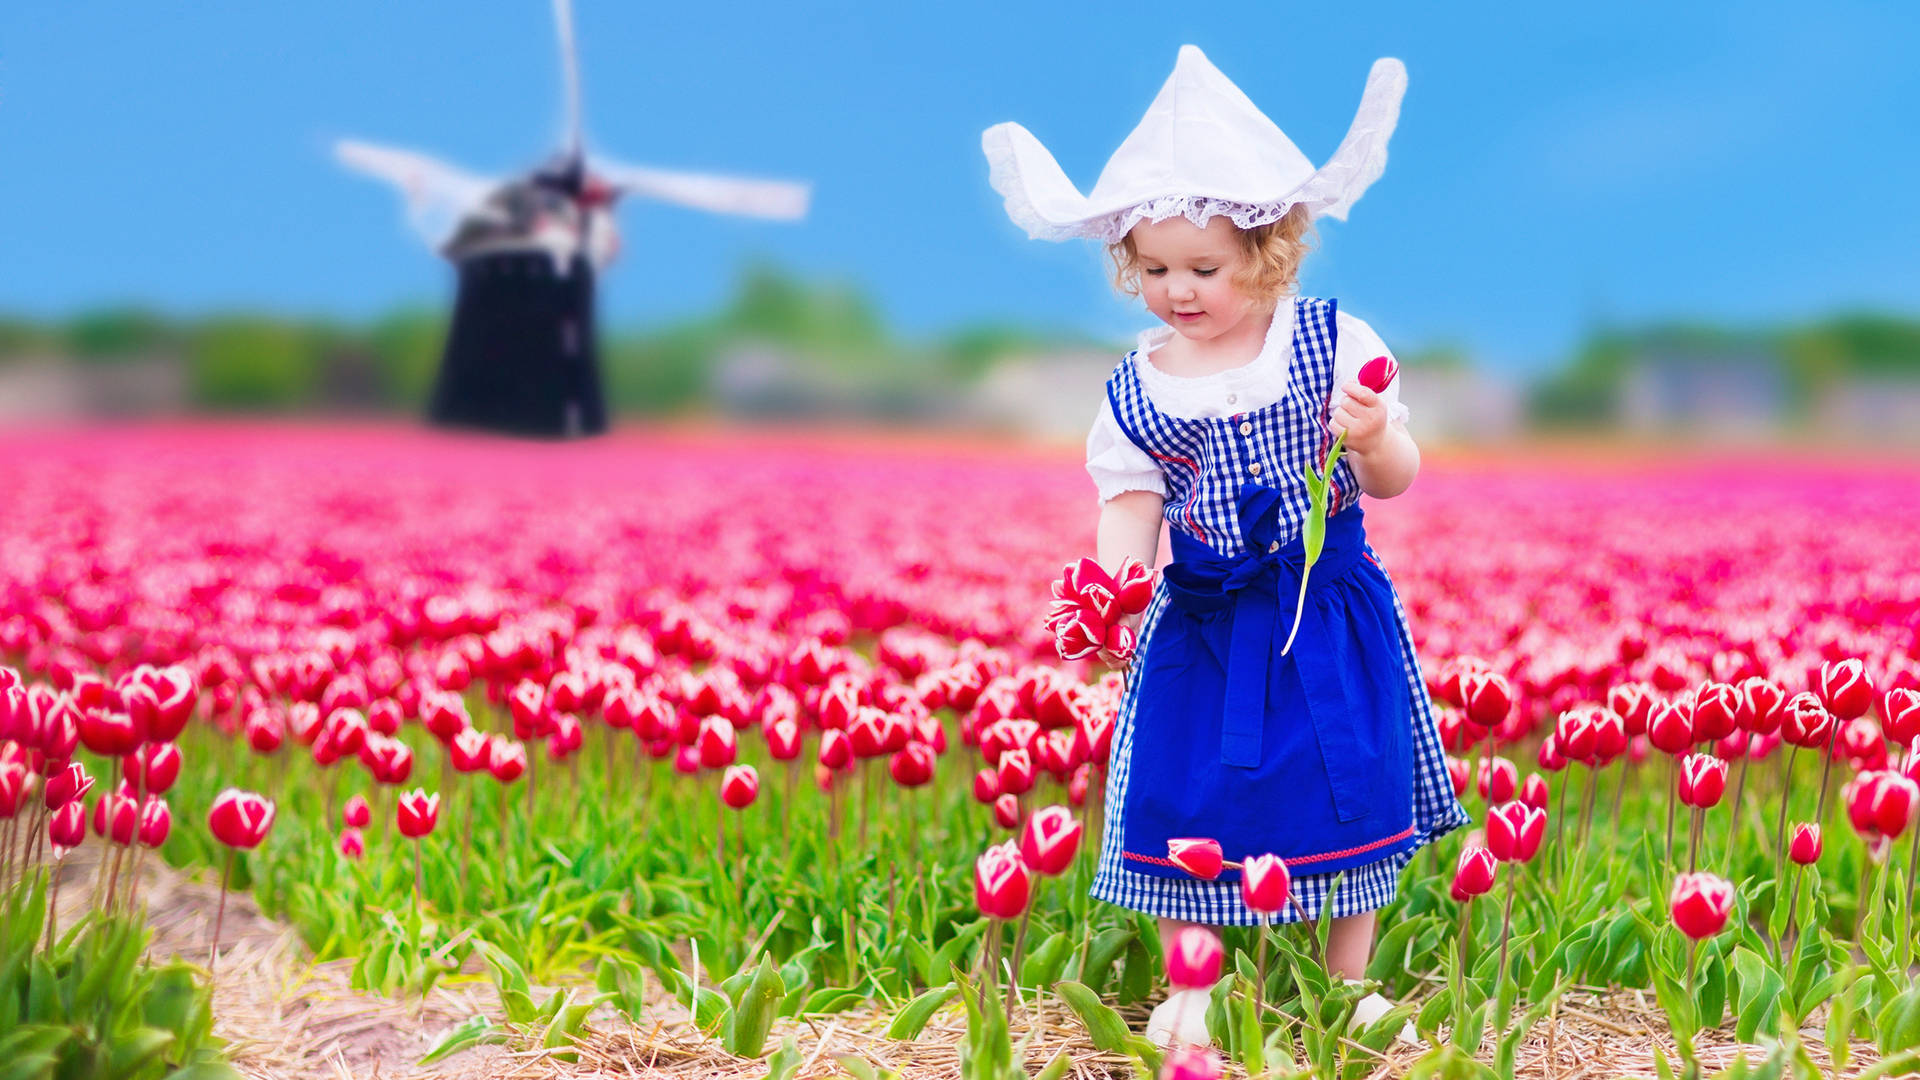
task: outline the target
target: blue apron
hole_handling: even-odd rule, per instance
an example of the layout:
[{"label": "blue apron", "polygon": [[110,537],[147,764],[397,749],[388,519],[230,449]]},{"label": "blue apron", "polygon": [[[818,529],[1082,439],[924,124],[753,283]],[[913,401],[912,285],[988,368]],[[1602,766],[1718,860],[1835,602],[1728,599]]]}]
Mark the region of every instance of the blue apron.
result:
[{"label": "blue apron", "polygon": [[1309,574],[1305,612],[1291,651],[1280,653],[1292,625],[1304,558],[1299,526],[1310,506],[1300,470],[1325,452],[1325,406],[1332,383],[1334,304],[1299,300],[1289,393],[1267,409],[1216,420],[1170,417],[1152,408],[1127,364],[1108,388],[1116,417],[1130,438],[1160,460],[1168,478],[1167,514],[1173,560],[1163,571],[1164,606],[1129,675],[1135,700],[1131,768],[1120,817],[1121,855],[1126,870],[1166,878],[1187,877],[1165,858],[1170,837],[1212,837],[1230,861],[1265,852],[1282,856],[1294,873],[1329,873],[1377,861],[1415,847],[1413,714],[1393,587],[1366,543],[1357,482],[1345,461],[1335,466],[1334,483],[1346,505],[1328,518],[1324,550]]}]

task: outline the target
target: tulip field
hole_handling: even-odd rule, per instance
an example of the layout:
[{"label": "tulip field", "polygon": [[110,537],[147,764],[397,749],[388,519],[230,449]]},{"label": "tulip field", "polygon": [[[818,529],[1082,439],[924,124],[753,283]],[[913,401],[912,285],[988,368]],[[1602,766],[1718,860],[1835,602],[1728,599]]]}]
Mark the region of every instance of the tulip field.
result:
[{"label": "tulip field", "polygon": [[[0,875],[0,1075],[192,1079],[263,1074],[221,1041],[208,987],[234,977],[219,944],[228,904],[243,896],[371,998],[416,1001],[450,985],[474,986],[487,1008],[421,1036],[420,1075],[543,1075],[912,1076],[1213,1076],[1902,1075],[1920,1071],[1914,892],[1920,827],[1920,464],[1551,452],[1432,458],[1411,493],[1365,507],[1371,536],[1408,607],[1458,793],[1475,823],[1418,852],[1380,918],[1366,983],[1346,984],[1323,967],[1327,928],[1295,921],[1288,865],[1272,853],[1223,851],[1200,830],[1168,855],[1196,877],[1230,876],[1273,925],[1160,934],[1153,919],[1089,899],[1126,653],[1151,574],[1091,565],[1097,503],[1074,452],[922,436],[653,430],[564,445],[465,439],[382,426],[183,425],[0,433]],[[208,940],[175,956],[148,949],[142,874],[159,866],[221,890]],[[1209,1045],[1162,1048],[1143,1037],[1145,1008],[1184,988],[1205,1016]],[[1585,1016],[1640,1048],[1634,1061],[1594,1062],[1552,1033]],[[1356,1002],[1376,990],[1396,1007],[1352,1023]],[[665,1030],[676,1040],[672,1067],[647,1049]]]}]

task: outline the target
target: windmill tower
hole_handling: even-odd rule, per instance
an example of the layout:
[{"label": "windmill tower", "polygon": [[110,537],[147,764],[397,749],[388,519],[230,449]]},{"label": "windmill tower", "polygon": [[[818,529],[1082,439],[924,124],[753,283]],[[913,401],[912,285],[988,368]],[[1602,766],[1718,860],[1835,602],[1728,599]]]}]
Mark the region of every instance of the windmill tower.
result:
[{"label": "windmill tower", "polygon": [[621,164],[586,153],[570,0],[554,0],[566,95],[567,130],[564,145],[548,162],[526,174],[502,179],[483,177],[414,151],[342,139],[334,149],[342,164],[396,185],[406,199],[411,222],[433,248],[458,268],[458,293],[428,416],[434,423],[526,435],[567,437],[603,432],[607,422],[597,354],[595,280],[620,250],[614,207],[623,196],[646,198],[719,213],[795,221],[806,213],[810,192],[807,184],[688,173]]}]

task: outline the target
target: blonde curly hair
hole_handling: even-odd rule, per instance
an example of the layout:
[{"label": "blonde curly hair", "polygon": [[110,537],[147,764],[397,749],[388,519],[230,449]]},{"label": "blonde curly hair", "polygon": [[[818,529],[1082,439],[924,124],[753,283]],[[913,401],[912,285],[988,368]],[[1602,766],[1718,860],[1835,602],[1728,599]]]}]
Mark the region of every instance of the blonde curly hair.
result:
[{"label": "blonde curly hair", "polygon": [[[1299,267],[1311,245],[1311,217],[1305,206],[1296,204],[1278,221],[1236,231],[1244,264],[1234,274],[1234,283],[1244,294],[1270,305],[1277,305],[1280,298],[1297,290]],[[1141,271],[1137,250],[1131,233],[1108,245],[1107,251],[1116,288],[1130,296],[1139,296]]]}]

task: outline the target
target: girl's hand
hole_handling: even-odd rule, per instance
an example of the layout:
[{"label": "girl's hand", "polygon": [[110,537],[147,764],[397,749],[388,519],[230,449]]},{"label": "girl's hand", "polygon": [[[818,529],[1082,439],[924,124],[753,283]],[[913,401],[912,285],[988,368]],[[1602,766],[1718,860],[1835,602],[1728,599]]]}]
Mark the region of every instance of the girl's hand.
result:
[{"label": "girl's hand", "polygon": [[1378,393],[1369,389],[1356,380],[1351,380],[1342,389],[1344,397],[1330,415],[1329,426],[1334,436],[1346,433],[1345,446],[1357,456],[1367,456],[1381,444],[1387,431],[1388,409]]}]

